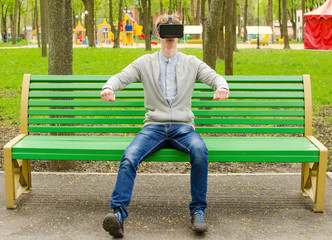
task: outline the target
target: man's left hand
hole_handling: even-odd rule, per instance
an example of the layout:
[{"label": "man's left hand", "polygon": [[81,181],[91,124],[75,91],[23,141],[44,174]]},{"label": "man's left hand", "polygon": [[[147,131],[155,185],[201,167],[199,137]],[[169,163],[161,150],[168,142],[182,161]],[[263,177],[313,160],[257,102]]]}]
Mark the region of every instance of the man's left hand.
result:
[{"label": "man's left hand", "polygon": [[229,91],[225,89],[217,89],[214,95],[214,99],[213,97],[214,100],[227,99],[229,98]]}]

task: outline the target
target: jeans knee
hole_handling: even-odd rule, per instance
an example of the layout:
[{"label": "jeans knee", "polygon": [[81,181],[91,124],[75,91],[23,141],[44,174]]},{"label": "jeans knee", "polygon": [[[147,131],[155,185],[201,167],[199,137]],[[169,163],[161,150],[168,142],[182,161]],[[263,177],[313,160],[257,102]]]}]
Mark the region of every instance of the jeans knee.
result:
[{"label": "jeans knee", "polygon": [[199,139],[193,139],[191,143],[191,147],[193,152],[196,154],[207,154],[207,148],[203,140]]},{"label": "jeans knee", "polygon": [[197,164],[208,164],[208,151],[206,146],[203,140],[193,140],[192,143],[191,151],[191,155],[192,163]]},{"label": "jeans knee", "polygon": [[133,151],[126,151],[123,155],[120,164],[120,168],[124,169],[130,169],[136,171],[138,167],[139,163],[139,159],[137,159]]}]

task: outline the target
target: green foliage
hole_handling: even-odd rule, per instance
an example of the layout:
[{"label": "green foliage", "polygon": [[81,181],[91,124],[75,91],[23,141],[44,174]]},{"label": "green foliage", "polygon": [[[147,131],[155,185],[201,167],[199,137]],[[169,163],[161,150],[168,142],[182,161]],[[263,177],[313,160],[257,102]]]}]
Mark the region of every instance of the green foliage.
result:
[{"label": "green foliage", "polygon": [[[332,58],[332,51],[326,51],[292,50],[252,49],[242,49],[234,55],[234,75],[295,75],[310,74],[312,83],[313,103],[319,108],[322,106],[332,104],[332,96],[331,79],[332,71],[330,61]],[[41,58],[41,49],[30,48],[16,49],[1,49],[0,54],[0,95],[0,120],[6,124],[15,124],[19,123],[20,102],[20,94],[23,74],[29,74],[42,75],[47,74],[47,58]],[[142,48],[130,49],[96,48],[75,48],[73,59],[73,71],[74,75],[112,75],[119,72],[134,60],[147,53]],[[202,60],[202,49],[183,48],[179,50],[186,54],[194,55]],[[224,75],[224,62],[219,60],[218,60],[216,70],[219,74]],[[152,52],[159,51],[154,48]]]}]

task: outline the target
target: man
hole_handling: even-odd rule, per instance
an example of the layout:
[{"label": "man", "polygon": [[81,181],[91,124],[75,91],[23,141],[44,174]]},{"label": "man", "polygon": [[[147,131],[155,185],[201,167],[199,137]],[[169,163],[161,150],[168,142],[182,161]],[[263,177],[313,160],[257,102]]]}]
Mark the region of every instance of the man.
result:
[{"label": "man", "polygon": [[[214,100],[227,99],[229,95],[228,85],[224,78],[217,74],[203,62],[193,56],[185,55],[177,50],[178,38],[161,38],[158,31],[157,35],[161,43],[161,50],[155,53],[142,56],[125,68],[122,72],[111,77],[103,87],[100,98],[105,101],[115,101],[115,92],[123,88],[132,82],[141,81],[144,88],[145,104],[146,112],[143,129],[137,135],[124,152],[119,168],[116,185],[111,198],[111,208],[115,211],[106,215],[102,227],[114,237],[123,237],[124,231],[123,224],[128,216],[127,207],[131,200],[137,168],[142,161],[157,151],[165,147],[174,148],[190,155],[191,171],[191,190],[192,200],[189,206],[191,217],[192,229],[196,232],[207,232],[207,226],[204,216],[205,209],[207,205],[206,197],[208,170],[208,153],[204,141],[194,129],[194,116],[191,110],[191,99],[195,82],[200,81],[207,84],[216,91],[214,96]],[[167,15],[163,15],[158,18],[156,25],[158,30],[159,25],[169,22]],[[172,22],[179,23],[179,19],[173,15]]]}]

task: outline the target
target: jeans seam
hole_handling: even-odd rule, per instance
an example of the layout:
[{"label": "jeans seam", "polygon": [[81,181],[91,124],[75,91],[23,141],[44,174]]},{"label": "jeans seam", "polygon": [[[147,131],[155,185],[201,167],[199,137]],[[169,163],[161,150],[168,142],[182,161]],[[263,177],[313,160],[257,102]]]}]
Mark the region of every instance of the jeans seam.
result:
[{"label": "jeans seam", "polygon": [[186,149],[188,154],[190,154],[190,150],[185,146],[181,143],[174,139],[171,139],[171,141],[173,141],[177,143],[179,145]]},{"label": "jeans seam", "polygon": [[146,157],[147,156],[155,149],[161,144],[159,143],[161,143],[166,140],[161,140],[161,141],[157,143],[159,144],[155,144],[157,145],[145,154],[143,155],[139,161],[140,164]]}]

